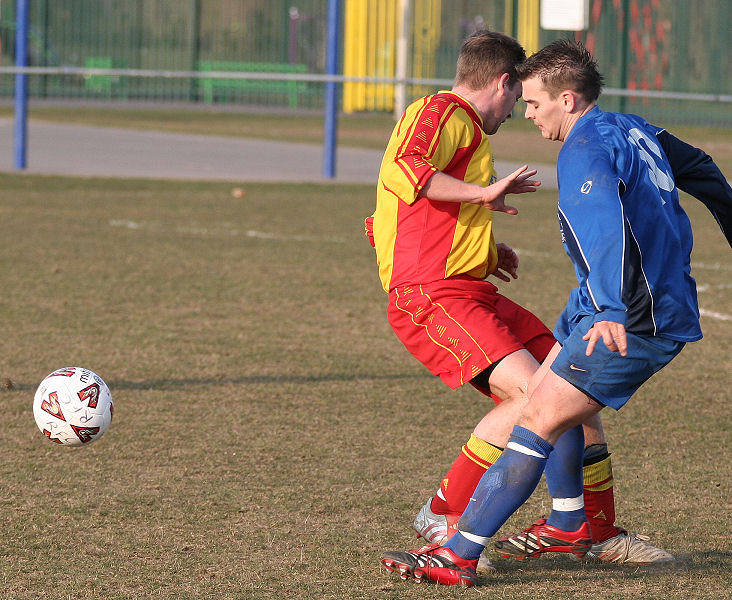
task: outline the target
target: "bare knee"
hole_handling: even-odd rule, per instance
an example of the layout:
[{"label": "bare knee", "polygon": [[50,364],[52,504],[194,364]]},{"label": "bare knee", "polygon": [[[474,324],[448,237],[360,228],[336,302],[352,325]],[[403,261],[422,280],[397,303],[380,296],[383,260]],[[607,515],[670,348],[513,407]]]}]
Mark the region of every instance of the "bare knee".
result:
[{"label": "bare knee", "polygon": [[518,425],[530,430],[550,442],[554,444],[562,433],[597,416],[602,406],[560,377],[549,371],[539,384],[524,408]]},{"label": "bare knee", "polygon": [[489,384],[492,393],[499,397],[505,402],[518,402],[524,405],[528,398],[529,383],[540,365],[527,350],[523,349],[512,353],[502,359],[492,367],[489,376]]}]

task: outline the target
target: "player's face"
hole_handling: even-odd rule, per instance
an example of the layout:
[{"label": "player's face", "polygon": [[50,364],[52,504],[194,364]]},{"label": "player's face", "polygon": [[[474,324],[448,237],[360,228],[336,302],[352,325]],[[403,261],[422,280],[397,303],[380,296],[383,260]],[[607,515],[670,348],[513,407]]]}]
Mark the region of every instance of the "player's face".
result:
[{"label": "player's face", "polygon": [[501,92],[497,97],[490,114],[484,121],[485,132],[489,135],[495,134],[503,123],[512,116],[512,112],[517,101],[522,96],[522,85],[519,80],[512,86],[504,85]]},{"label": "player's face", "polygon": [[564,108],[564,103],[561,96],[552,100],[539,78],[535,77],[523,81],[523,98],[526,103],[525,117],[533,121],[540,131],[544,138],[555,141],[564,141],[566,126],[567,113]]}]

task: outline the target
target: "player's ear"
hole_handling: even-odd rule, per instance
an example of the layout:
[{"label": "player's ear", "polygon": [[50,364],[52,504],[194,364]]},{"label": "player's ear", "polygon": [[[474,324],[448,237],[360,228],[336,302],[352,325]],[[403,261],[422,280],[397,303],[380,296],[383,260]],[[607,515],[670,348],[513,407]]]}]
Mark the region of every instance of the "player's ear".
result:
[{"label": "player's ear", "polygon": [[560,95],[560,100],[562,107],[566,113],[571,113],[574,111],[576,103],[576,97],[574,93],[569,90],[564,90]]},{"label": "player's ear", "polygon": [[499,94],[505,94],[509,88],[510,75],[508,73],[504,73],[498,77],[496,81],[496,88]]}]

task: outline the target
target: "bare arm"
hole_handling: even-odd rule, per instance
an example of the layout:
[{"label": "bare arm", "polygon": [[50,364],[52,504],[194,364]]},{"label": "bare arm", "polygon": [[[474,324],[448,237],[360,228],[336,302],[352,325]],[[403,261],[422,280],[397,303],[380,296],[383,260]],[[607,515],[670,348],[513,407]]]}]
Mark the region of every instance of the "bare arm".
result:
[{"label": "bare arm", "polygon": [[506,177],[493,184],[485,186],[465,182],[439,171],[435,172],[425,184],[419,195],[437,201],[450,201],[477,204],[498,212],[504,212],[508,214],[517,214],[517,208],[505,204],[505,194],[518,194],[536,191],[541,182],[529,178],[536,174],[537,170],[528,170],[528,166],[524,165]]}]

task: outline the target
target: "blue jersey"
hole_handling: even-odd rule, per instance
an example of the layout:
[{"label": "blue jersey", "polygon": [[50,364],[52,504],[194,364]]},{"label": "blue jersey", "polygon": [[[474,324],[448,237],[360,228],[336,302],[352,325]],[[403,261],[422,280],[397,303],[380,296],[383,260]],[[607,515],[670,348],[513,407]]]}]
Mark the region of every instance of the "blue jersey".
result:
[{"label": "blue jersey", "polygon": [[594,322],[607,321],[622,323],[628,332],[686,342],[701,339],[695,281],[690,275],[690,255],[693,241],[689,219],[681,207],[671,165],[657,139],[660,130],[635,115],[606,113],[595,107],[577,121],[567,137],[558,158],[557,171],[559,186],[558,214],[564,247],[574,265],[579,287],[573,290],[555,329],[555,336],[561,343],[584,316],[593,315]]}]

